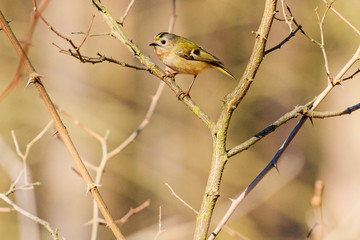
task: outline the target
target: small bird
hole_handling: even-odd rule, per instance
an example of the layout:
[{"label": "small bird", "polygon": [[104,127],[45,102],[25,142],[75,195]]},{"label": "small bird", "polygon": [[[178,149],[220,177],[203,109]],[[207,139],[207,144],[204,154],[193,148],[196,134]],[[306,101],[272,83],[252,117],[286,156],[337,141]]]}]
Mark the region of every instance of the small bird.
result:
[{"label": "small bird", "polygon": [[161,32],[154,37],[154,42],[149,45],[154,47],[154,52],[163,63],[168,67],[174,71],[171,75],[182,74],[190,74],[194,76],[189,88],[184,94],[188,96],[193,85],[198,74],[204,70],[210,68],[215,68],[235,79],[235,77],[225,68],[223,63],[216,57],[207,51],[202,48],[192,41],[180,36],[170,33],[165,32]]}]

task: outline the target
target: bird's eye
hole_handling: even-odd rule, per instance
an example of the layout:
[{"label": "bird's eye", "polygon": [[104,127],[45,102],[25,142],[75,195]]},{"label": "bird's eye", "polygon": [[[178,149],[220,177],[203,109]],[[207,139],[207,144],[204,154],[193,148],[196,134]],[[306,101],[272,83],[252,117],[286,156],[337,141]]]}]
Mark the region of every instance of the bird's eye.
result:
[{"label": "bird's eye", "polygon": [[166,44],[166,40],[162,40],[161,43],[161,44],[165,45],[163,44]]}]

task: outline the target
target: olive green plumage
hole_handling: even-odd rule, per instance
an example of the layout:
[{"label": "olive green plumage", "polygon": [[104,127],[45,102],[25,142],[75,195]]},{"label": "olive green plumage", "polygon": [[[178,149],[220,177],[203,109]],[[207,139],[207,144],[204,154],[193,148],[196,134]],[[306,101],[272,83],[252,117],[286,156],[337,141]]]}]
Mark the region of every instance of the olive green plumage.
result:
[{"label": "olive green plumage", "polygon": [[211,68],[215,68],[221,71],[231,77],[235,79],[235,77],[225,68],[223,63],[215,56],[200,47],[195,43],[183,37],[173,34],[165,32],[162,32],[155,36],[154,42],[149,45],[153,46],[155,53],[163,63],[174,71],[173,74],[190,74],[195,76],[188,90],[185,94],[188,95],[195,80],[197,75],[206,69]]}]

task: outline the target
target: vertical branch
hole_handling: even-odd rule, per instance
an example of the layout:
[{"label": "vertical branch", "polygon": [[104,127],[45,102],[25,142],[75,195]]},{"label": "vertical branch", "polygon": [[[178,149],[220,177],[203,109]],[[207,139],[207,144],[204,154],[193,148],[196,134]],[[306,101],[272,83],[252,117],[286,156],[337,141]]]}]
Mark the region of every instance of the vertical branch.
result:
[{"label": "vertical branch", "polygon": [[323,239],[324,229],[323,221],[322,208],[322,201],[324,186],[324,182],[321,180],[317,180],[315,183],[314,195],[313,196],[311,199],[311,204],[313,207],[314,212],[314,216],[316,223],[315,222],[316,225],[319,229],[318,234],[316,234],[315,239],[321,240]]},{"label": "vertical branch", "polygon": [[245,71],[236,88],[227,96],[223,109],[215,126],[212,130],[213,142],[213,151],[211,167],[203,199],[197,219],[193,240],[201,240],[206,239],[214,208],[217,200],[219,196],[221,180],[225,165],[228,159],[226,151],[226,141],[229,124],[232,114],[246,94],[264,57],[265,46],[268,38],[275,12],[277,0],[266,0],[265,7],[262,19],[258,30],[256,34],[256,39],[254,45],[253,51]]}]

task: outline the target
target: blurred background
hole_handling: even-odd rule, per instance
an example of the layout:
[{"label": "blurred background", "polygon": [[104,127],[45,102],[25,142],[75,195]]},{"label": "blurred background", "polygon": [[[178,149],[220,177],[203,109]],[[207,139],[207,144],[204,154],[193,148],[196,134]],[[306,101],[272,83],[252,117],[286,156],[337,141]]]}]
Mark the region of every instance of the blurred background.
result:
[{"label": "blurred background", "polygon": [[[323,205],[326,239],[360,239],[360,147],[360,112],[349,115],[306,123],[279,162],[279,172],[272,170],[237,210],[227,225],[249,239],[304,239],[315,222],[310,201],[314,191],[314,182],[321,178],[325,184]],[[162,206],[162,232],[159,239],[192,239],[196,215],[172,195],[165,183],[169,184],[179,196],[194,208],[199,209],[202,200],[211,160],[212,146],[210,133],[200,120],[165,87],[150,123],[141,133],[135,141],[108,162],[100,190],[114,218],[118,219],[150,198],[151,205],[133,216],[120,228],[128,240],[153,239],[158,231],[159,206]],[[107,143],[109,152],[120,145],[142,122],[160,81],[145,71],[138,71],[112,64],[83,64],[78,60],[62,53],[52,43],[69,50],[70,45],[58,37],[39,20],[32,39],[29,57],[39,74],[44,75],[43,82],[53,101],[71,116],[102,136],[110,132]],[[227,147],[231,148],[250,138],[296,106],[307,103],[326,87],[327,80],[323,57],[320,48],[298,32],[294,37],[280,49],[266,56],[246,97],[235,112],[230,126]],[[90,239],[91,226],[83,226],[92,218],[92,199],[83,180],[69,168],[75,164],[52,126],[30,150],[27,162],[32,181],[42,183],[32,191],[36,208],[29,210],[59,229],[60,236],[69,239]],[[232,73],[240,79],[252,50],[255,32],[259,26],[265,1],[246,1],[216,0],[201,1],[181,0],[176,5],[177,18],[173,32],[191,39],[221,59]],[[6,192],[19,172],[22,162],[17,156],[10,130],[15,132],[21,152],[25,152],[26,145],[52,120],[34,85],[24,88],[29,77],[25,71],[21,81],[0,104],[0,192]],[[242,192],[271,159],[298,120],[292,120],[246,151],[230,159],[226,166],[222,180],[221,191],[212,222],[214,227],[230,205],[230,200]],[[149,45],[158,32],[167,31],[171,12],[171,0],[137,0],[124,23],[123,31],[146,54],[162,67]],[[90,33],[107,33],[107,26],[90,1],[51,0],[43,15],[55,29],[79,45],[84,37],[71,32],[87,31],[92,15],[96,16]],[[330,10],[324,23],[324,35],[331,76],[335,76],[357,49],[360,37]],[[237,82],[218,71],[210,70],[198,76],[191,93],[192,98],[215,122],[221,109],[223,97],[235,87]],[[97,53],[131,64],[141,66],[124,45],[110,36],[89,37],[81,49],[82,55],[95,57]],[[296,20],[307,34],[320,41],[319,26],[315,10],[322,16],[325,10],[324,3],[319,0],[306,1],[287,1]],[[358,74],[354,79],[344,82],[341,87],[336,87],[319,107],[321,111],[341,110],[360,102],[360,78]],[[7,19],[12,19],[11,27],[20,41],[26,37],[33,1],[11,0],[0,0],[0,8]],[[71,136],[83,159],[94,165],[100,164],[102,148],[99,142],[65,116],[61,115]],[[4,90],[14,77],[20,59],[4,33],[0,31],[0,92]],[[0,213],[0,233],[1,239],[21,239],[17,213]],[[333,6],[356,27],[360,30],[359,0],[336,1]],[[275,20],[268,41],[267,48],[273,47],[289,35],[289,27],[283,22]],[[118,20],[123,15],[130,1],[115,1],[103,0],[104,4]],[[184,90],[191,83],[192,75],[178,75],[175,80]],[[109,229],[101,225],[98,239],[115,239]],[[40,227],[41,237],[31,233],[23,239],[50,239],[49,233]],[[25,198],[11,196],[21,207],[29,200]],[[236,239],[223,230],[217,239]],[[358,63],[346,77],[359,68]],[[9,206],[0,200],[0,208]],[[281,10],[276,16],[283,18]],[[316,228],[312,238],[318,234]]]}]

